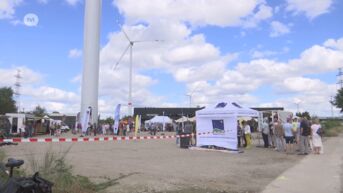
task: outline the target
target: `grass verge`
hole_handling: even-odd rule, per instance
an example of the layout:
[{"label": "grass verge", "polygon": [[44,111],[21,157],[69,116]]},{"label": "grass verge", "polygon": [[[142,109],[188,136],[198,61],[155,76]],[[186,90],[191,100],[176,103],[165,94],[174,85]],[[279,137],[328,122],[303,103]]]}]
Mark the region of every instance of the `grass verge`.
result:
[{"label": "grass verge", "polygon": [[343,133],[343,128],[342,121],[336,120],[327,120],[329,121],[324,121],[321,123],[323,127],[324,131],[324,136],[327,137],[333,137],[338,136],[342,131]]},{"label": "grass verge", "polygon": [[[72,174],[72,166],[67,163],[66,157],[70,150],[70,148],[66,151],[61,153],[53,152],[50,147],[44,154],[43,158],[39,159],[32,154],[28,158],[28,162],[26,163],[29,167],[30,173],[26,172],[22,169],[16,169],[14,176],[28,176],[32,175],[32,172],[39,172],[41,177],[50,181],[54,183],[53,188],[53,193],[92,193],[103,192],[109,187],[118,184],[118,180],[122,178],[123,176],[116,179],[106,178],[104,176],[104,182],[100,183],[95,183],[90,181],[88,177],[77,175]],[[2,163],[6,162],[6,156],[4,152],[0,148],[0,160]],[[0,171],[0,181],[8,179],[7,175],[2,171]]]},{"label": "grass verge", "polygon": [[103,192],[105,189],[118,183],[116,179],[106,178],[104,182],[100,183],[94,183],[90,181],[88,177],[77,175],[72,175],[72,165],[67,164],[66,157],[70,150],[69,147],[65,152],[59,153],[54,152],[50,149],[46,151],[43,157],[40,161],[33,156],[29,157],[29,163],[32,171],[39,171],[41,176],[45,178],[54,183],[53,190],[54,193],[90,193]]}]

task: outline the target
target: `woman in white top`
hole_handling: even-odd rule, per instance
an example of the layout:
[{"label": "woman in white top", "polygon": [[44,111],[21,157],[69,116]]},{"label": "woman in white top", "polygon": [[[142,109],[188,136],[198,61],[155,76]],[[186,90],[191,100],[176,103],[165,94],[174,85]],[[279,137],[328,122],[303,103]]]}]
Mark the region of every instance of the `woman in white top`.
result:
[{"label": "woman in white top", "polygon": [[319,125],[319,120],[317,119],[316,118],[311,126],[311,130],[312,142],[313,146],[314,154],[318,154],[322,153],[323,146],[322,142],[321,137],[317,132],[321,127],[320,123]]},{"label": "woman in white top", "polygon": [[243,126],[243,128],[246,144],[246,148],[250,148],[251,146],[251,132],[250,125],[245,121],[242,122]]}]

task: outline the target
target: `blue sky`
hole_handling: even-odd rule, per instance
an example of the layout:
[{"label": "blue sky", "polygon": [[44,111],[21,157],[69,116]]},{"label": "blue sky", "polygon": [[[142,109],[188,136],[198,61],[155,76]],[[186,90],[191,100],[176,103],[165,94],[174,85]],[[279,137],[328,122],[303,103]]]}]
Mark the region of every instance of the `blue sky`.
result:
[{"label": "blue sky", "polygon": [[[192,106],[210,105],[221,100],[235,100],[247,106],[282,106],[291,112],[296,110],[296,103],[300,104],[301,110],[306,110],[318,115],[331,115],[331,107],[328,101],[337,89],[337,69],[343,66],[343,26],[339,18],[343,18],[343,2],[336,0],[296,0],[270,1],[258,0],[236,1],[230,0],[214,1],[165,1],[103,0],[101,26],[101,37],[99,103],[99,112],[105,114],[111,114],[118,103],[127,104],[128,64],[128,54],[124,57],[117,70],[113,71],[111,67],[117,62],[127,43],[120,27],[121,25],[132,39],[141,40],[163,39],[161,43],[144,43],[134,46],[134,83],[133,102],[134,106],[189,106],[189,99],[186,94],[192,93]],[[80,95],[82,66],[84,0],[2,0],[0,6],[0,76],[4,77],[0,86],[13,86],[15,81],[14,76],[17,68],[22,70],[21,107],[30,110],[38,104],[46,107],[48,111],[58,111],[66,113],[76,113],[80,108]],[[23,19],[29,12],[38,16],[40,22],[34,27],[26,26]],[[334,114],[339,115],[336,108]]]}]

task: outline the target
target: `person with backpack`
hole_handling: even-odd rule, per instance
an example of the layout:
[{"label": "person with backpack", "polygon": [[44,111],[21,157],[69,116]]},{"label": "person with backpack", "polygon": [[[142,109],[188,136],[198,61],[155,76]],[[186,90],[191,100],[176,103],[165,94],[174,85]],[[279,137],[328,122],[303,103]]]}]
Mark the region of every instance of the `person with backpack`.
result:
[{"label": "person with backpack", "polygon": [[304,117],[301,122],[300,125],[300,151],[299,155],[308,155],[310,153],[309,144],[309,138],[311,135],[311,129],[309,123],[309,122],[306,117]]}]

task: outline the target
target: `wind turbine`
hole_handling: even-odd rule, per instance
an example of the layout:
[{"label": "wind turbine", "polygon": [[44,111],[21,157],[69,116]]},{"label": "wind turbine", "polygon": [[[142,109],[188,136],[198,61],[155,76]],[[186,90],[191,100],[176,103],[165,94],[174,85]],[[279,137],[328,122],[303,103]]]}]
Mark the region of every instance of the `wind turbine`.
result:
[{"label": "wind turbine", "polygon": [[189,97],[189,107],[193,106],[192,105],[192,97],[194,93],[197,89],[199,85],[200,84],[196,85],[196,86],[192,91],[190,94],[187,94],[185,95]]},{"label": "wind turbine", "polygon": [[117,62],[113,67],[112,69],[115,70],[119,64],[126,53],[127,53],[128,49],[130,49],[130,59],[129,78],[129,85],[128,104],[128,115],[131,116],[132,116],[132,74],[133,62],[132,64],[133,58],[133,47],[135,44],[135,43],[154,42],[161,42],[161,40],[142,40],[144,41],[138,40],[131,40],[125,31],[124,28],[121,28],[121,30],[125,36],[129,43],[122,54]]}]

